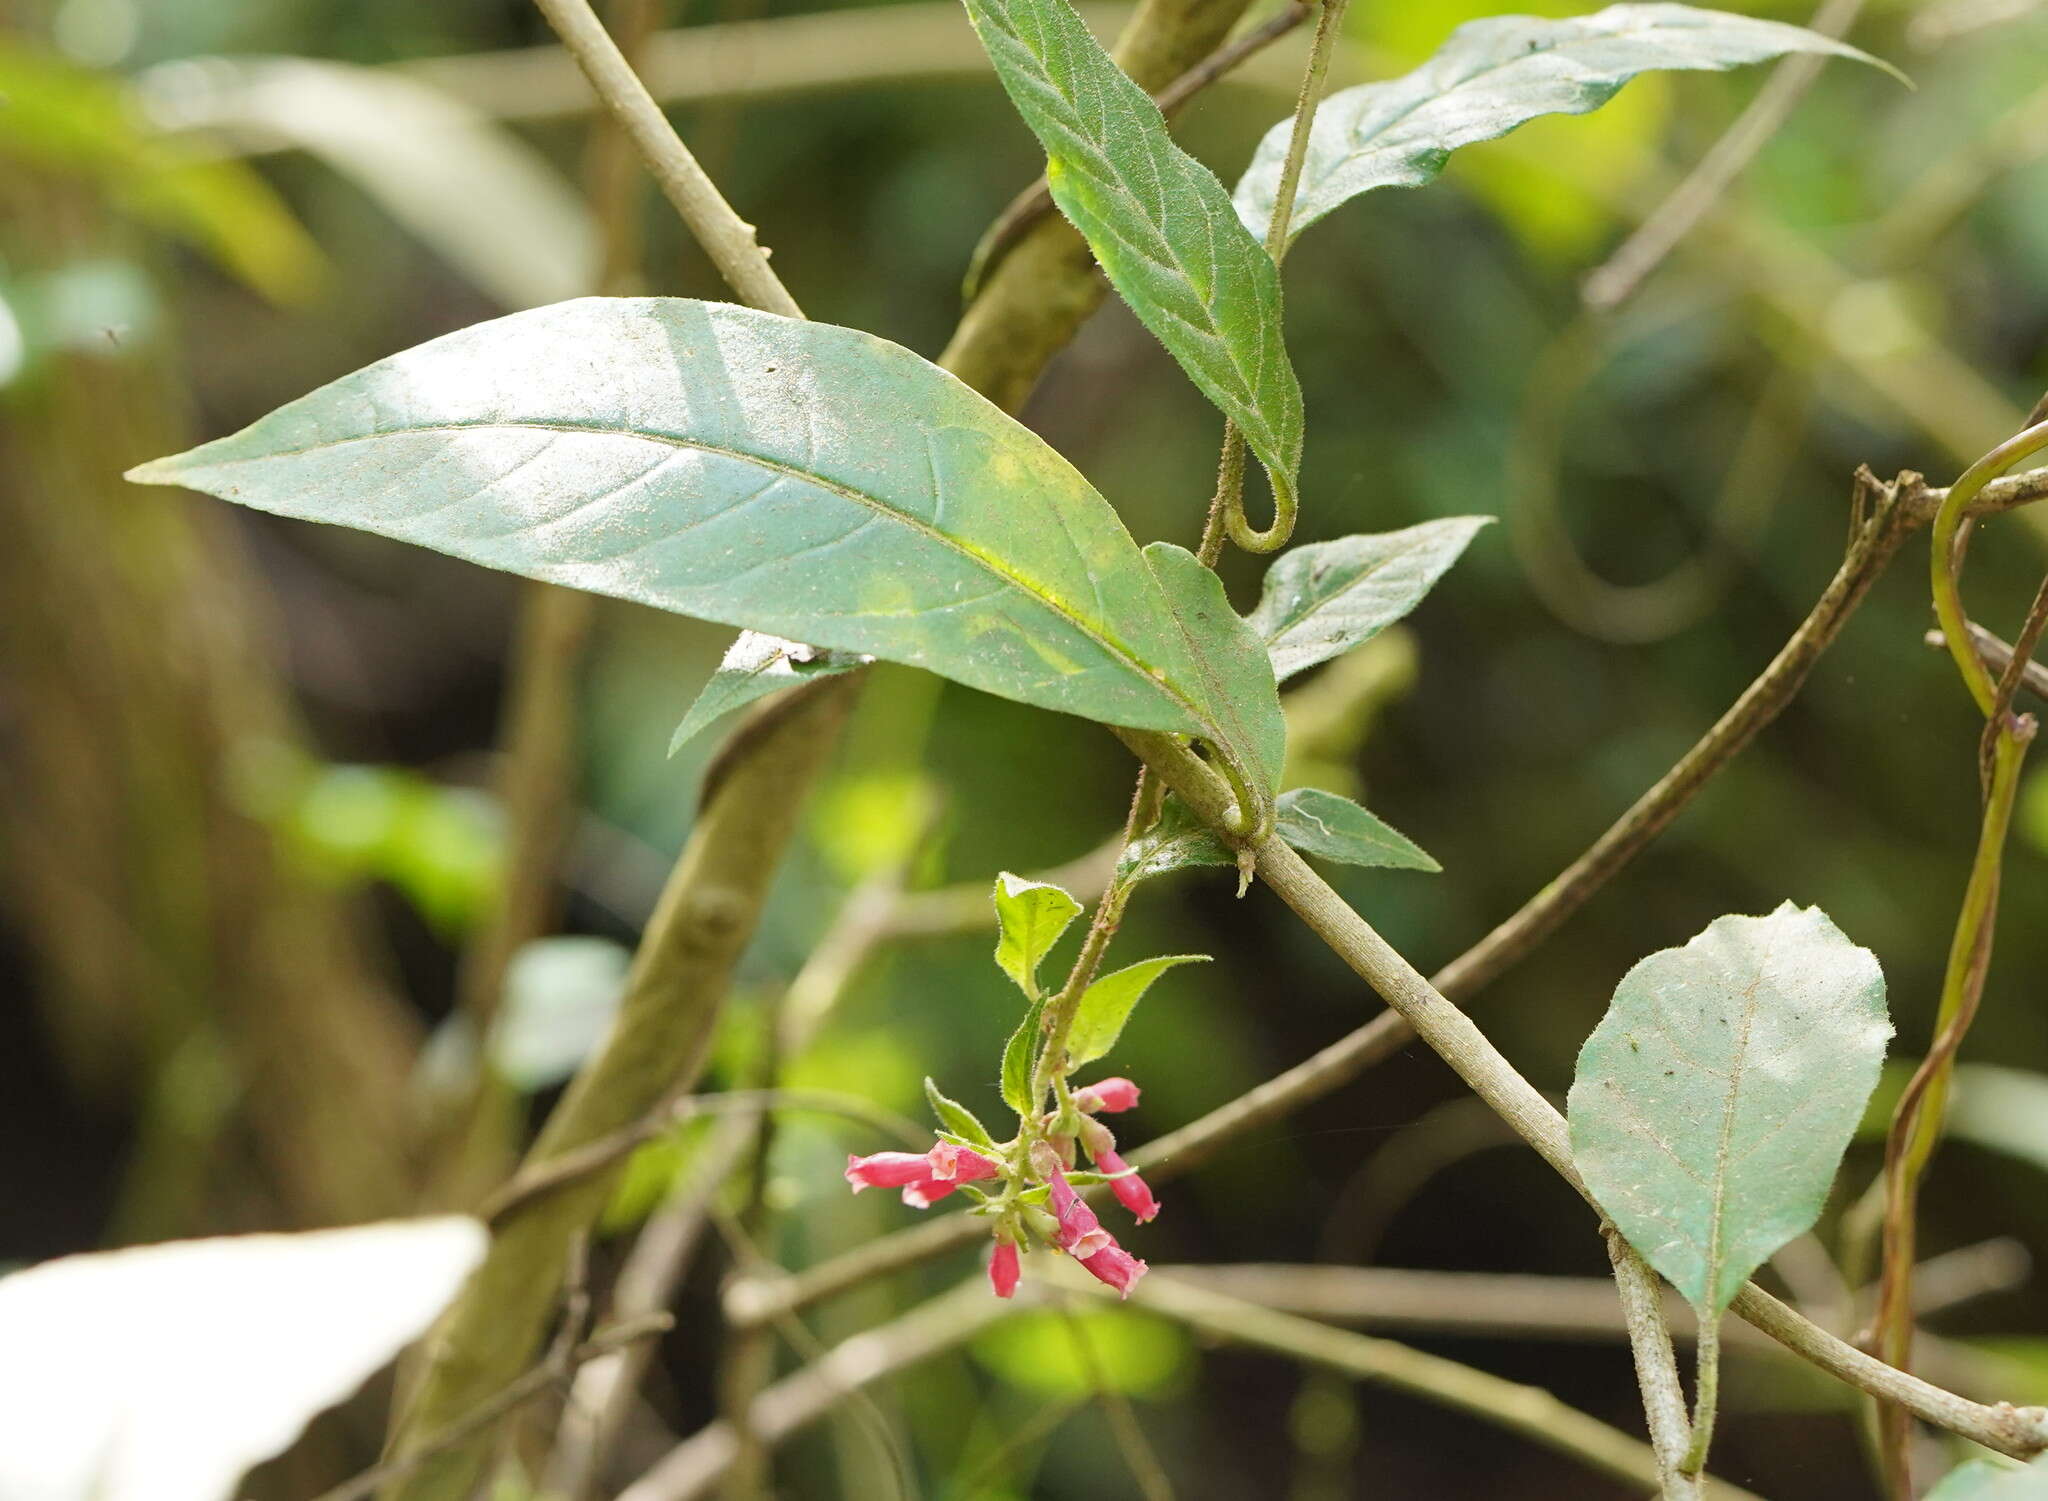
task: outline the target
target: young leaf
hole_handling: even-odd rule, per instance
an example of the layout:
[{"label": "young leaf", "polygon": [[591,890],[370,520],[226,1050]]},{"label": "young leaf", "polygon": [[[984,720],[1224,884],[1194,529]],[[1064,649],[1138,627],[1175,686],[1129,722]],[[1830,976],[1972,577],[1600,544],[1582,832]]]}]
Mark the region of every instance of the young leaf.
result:
[{"label": "young leaf", "polygon": [[995,1145],[993,1137],[973,1113],[938,1090],[934,1080],[927,1076],[923,1084],[927,1100],[944,1129],[964,1138],[978,1147],[992,1149]]},{"label": "young leaf", "polygon": [[1032,1096],[1031,1085],[1045,1002],[1039,998],[1030,1005],[1023,1020],[1007,1041],[1002,1058],[1000,1088],[1005,1102],[1021,1117],[1034,1113],[1037,1103]]},{"label": "young leaf", "polygon": [[484,322],[368,367],[282,408],[240,433],[131,471],[137,482],[185,485],[278,514],[341,523],[438,548],[484,565],[834,648],[917,665],[992,693],[1114,724],[1221,737],[1200,710],[1203,691],[1151,573],[1108,504],[1043,441],[952,377],[903,348],[852,330],[694,300],[589,298]]},{"label": "young leaf", "polygon": [[1176,795],[1168,794],[1152,827],[1129,842],[1119,859],[1115,877],[1121,882],[1135,882],[1180,869],[1202,866],[1233,866],[1238,862],[1235,851],[1201,822]]},{"label": "young leaf", "polygon": [[1580,1055],[1568,1103],[1573,1156],[1597,1202],[1634,1248],[1708,1319],[1719,1315],[1762,1261],[1814,1223],[1878,1076],[1889,1035],[1883,978],[1874,955],[1850,942],[1819,909],[1784,905],[1768,917],[1723,916],[1683,947],[1653,954],[1630,970]]},{"label": "young leaf", "polygon": [[720,717],[772,692],[812,678],[838,675],[868,664],[874,658],[860,654],[830,651],[751,630],[742,632],[727,651],[713,675],[693,703],[670,739],[670,756]]},{"label": "young leaf", "polygon": [[1337,794],[1315,788],[1296,788],[1282,795],[1276,806],[1276,833],[1292,847],[1306,853],[1349,865],[1439,872],[1442,866],[1424,851],[1360,805]]},{"label": "young leaf", "polygon": [[1203,392],[1234,420],[1268,471],[1276,493],[1292,494],[1300,460],[1303,421],[1301,392],[1284,347],[1278,270],[1256,237],[1241,225],[1221,182],[1173,143],[1159,109],[1104,51],[1066,0],[966,0],[969,15],[1012,102],[1048,152],[1047,181],[1056,204],[1081,232],[1112,284]]},{"label": "young leaf", "polygon": [[998,917],[999,939],[995,954],[996,962],[1027,996],[1038,997],[1037,971],[1045,956],[1082,909],[1072,896],[1056,885],[1029,881],[1004,871],[994,885],[994,900]]},{"label": "young leaf", "polygon": [[2037,1460],[2023,1468],[1978,1459],[1968,1461],[1942,1478],[1922,1501],[2048,1501],[2048,1461]]},{"label": "young leaf", "polygon": [[1277,683],[1263,641],[1231,607],[1220,578],[1184,548],[1157,541],[1143,550],[1172,609],[1203,686],[1205,718],[1222,728],[1228,748],[1251,753],[1243,766],[1268,799],[1276,792],[1286,753],[1286,723],[1279,703]]},{"label": "young leaf", "polygon": [[0,1447],[0,1496],[48,1501],[230,1501],[244,1471],[289,1447],[309,1419],[346,1396],[432,1323],[482,1256],[488,1238],[477,1220],[445,1217],[285,1235],[265,1234],[187,1241],[55,1260],[0,1280],[0,1408],[9,1438]]},{"label": "young leaf", "polygon": [[[1543,114],[1587,114],[1607,102],[1632,77],[1651,70],[1726,70],[1792,53],[1830,54],[1889,68],[1858,49],[1795,26],[1677,4],[1616,4],[1589,16],[1558,20],[1502,15],[1459,26],[1432,59],[1403,77],[1341,90],[1324,101],[1315,116],[1290,223],[1290,238],[1353,197],[1379,187],[1425,185],[1441,172],[1452,150],[1494,139]],[[1283,119],[1266,134],[1233,195],[1238,214],[1252,233],[1263,236],[1270,221],[1292,122]]]},{"label": "young leaf", "polygon": [[1173,955],[1142,961],[1097,979],[1083,995],[1069,1031],[1067,1049],[1069,1067],[1077,1068],[1105,1056],[1114,1046],[1136,1004],[1160,975],[1179,965],[1210,961],[1208,955]]},{"label": "young leaf", "polygon": [[1281,554],[1266,572],[1260,601],[1247,620],[1267,645],[1276,677],[1281,681],[1361,645],[1411,611],[1462,553],[1476,532],[1493,518],[1474,516],[1433,520],[1390,533],[1352,536],[1293,548]]}]

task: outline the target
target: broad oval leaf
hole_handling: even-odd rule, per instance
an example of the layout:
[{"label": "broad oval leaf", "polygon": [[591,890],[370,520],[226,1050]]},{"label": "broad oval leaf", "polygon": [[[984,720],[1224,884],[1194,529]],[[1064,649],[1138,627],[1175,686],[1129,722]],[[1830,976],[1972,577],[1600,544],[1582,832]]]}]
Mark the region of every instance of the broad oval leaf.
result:
[{"label": "broad oval leaf", "polygon": [[291,1234],[214,1238],[63,1258],[0,1279],[0,1495],[11,1501],[229,1501],[244,1471],[288,1447],[311,1417],[345,1397],[428,1327],[483,1255],[487,1234],[475,1219],[448,1217]]},{"label": "broad oval leaf", "polygon": [[1094,981],[1084,993],[1068,1032],[1067,1057],[1069,1068],[1079,1068],[1106,1055],[1113,1048],[1137,1003],[1162,974],[1181,965],[1210,961],[1210,955],[1172,955],[1152,958],[1126,967]]},{"label": "broad oval leaf", "polygon": [[909,663],[1005,697],[1114,724],[1216,737],[1197,707],[1203,695],[1150,571],[1108,504],[1048,445],[961,383],[909,351],[857,331],[694,300],[585,298],[485,322],[372,365],[285,406],[237,434],[130,472],[137,482],[183,485],[277,514],[356,526],[507,571],[846,651]]},{"label": "broad oval leaf", "polygon": [[1788,902],[1768,917],[1723,916],[1684,946],[1653,954],[1631,969],[1580,1055],[1568,1102],[1573,1157],[1596,1201],[1632,1246],[1706,1317],[1720,1314],[1763,1260],[1814,1223],[1876,1081],[1889,1035],[1883,977],[1873,954],[1849,941],[1818,908],[1796,909]]},{"label": "broad oval leaf", "polygon": [[1276,677],[1281,681],[1361,645],[1410,612],[1460,556],[1478,530],[1492,521],[1488,516],[1437,519],[1390,533],[1352,536],[1293,548],[1281,554],[1266,572],[1260,601],[1247,620],[1267,644]]},{"label": "broad oval leaf", "polygon": [[1276,808],[1276,833],[1292,847],[1304,853],[1355,866],[1419,870],[1433,873],[1441,870],[1439,863],[1414,843],[1351,799],[1319,788],[1297,788],[1283,794]]},{"label": "broad oval leaf", "polygon": [[1232,608],[1219,576],[1184,548],[1157,541],[1143,549],[1184,635],[1187,653],[1201,682],[1205,717],[1220,728],[1224,746],[1249,753],[1245,769],[1266,799],[1272,799],[1285,764],[1287,730],[1274,673],[1260,636]]},{"label": "broad oval leaf", "polygon": [[[1290,224],[1290,238],[1359,193],[1386,186],[1422,186],[1438,177],[1451,153],[1460,147],[1497,138],[1543,114],[1585,114],[1605,104],[1629,79],[1649,70],[1723,71],[1793,53],[1828,54],[1893,69],[1857,49],[1800,27],[1677,4],[1617,4],[1588,16],[1563,19],[1503,15],[1459,26],[1430,61],[1401,78],[1340,90],[1322,103],[1314,119]],[[1283,120],[1266,133],[1233,195],[1238,214],[1250,231],[1263,236],[1271,216],[1292,122]]]},{"label": "broad oval leaf", "polygon": [[730,648],[673,733],[669,747],[670,756],[716,720],[768,694],[813,678],[837,676],[874,661],[864,654],[829,651],[761,632],[743,631]]},{"label": "broad oval leaf", "polygon": [[1037,972],[1044,958],[1082,909],[1079,903],[1058,885],[1031,881],[1005,871],[999,875],[993,889],[999,936],[995,956],[997,964],[1027,996],[1038,996]]},{"label": "broad oval leaf", "polygon": [[1007,93],[1048,154],[1047,180],[1054,201],[1082,233],[1113,286],[1199,387],[1239,428],[1281,495],[1293,494],[1303,441],[1302,395],[1284,346],[1279,270],[1256,237],[1240,223],[1221,181],[1174,143],[1158,108],[1107,54],[1066,0],[965,0],[969,15]]}]

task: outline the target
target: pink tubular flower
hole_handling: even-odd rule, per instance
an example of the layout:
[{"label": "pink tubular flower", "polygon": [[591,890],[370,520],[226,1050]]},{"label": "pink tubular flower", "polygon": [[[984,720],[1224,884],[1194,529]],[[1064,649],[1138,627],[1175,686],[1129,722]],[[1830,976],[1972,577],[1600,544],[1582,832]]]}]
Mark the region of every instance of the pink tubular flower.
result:
[{"label": "pink tubular flower", "polygon": [[1129,1253],[1111,1241],[1106,1246],[1080,1259],[1080,1264],[1094,1277],[1117,1290],[1121,1298],[1127,1298],[1132,1288],[1147,1270],[1147,1263]]},{"label": "pink tubular flower", "polygon": [[1149,1188],[1136,1173],[1128,1171],[1128,1165],[1113,1149],[1091,1154],[1097,1166],[1106,1174],[1122,1174],[1110,1180],[1111,1191],[1138,1223],[1147,1223],[1157,1216],[1160,1207]]},{"label": "pink tubular flower", "polygon": [[1048,1178],[1050,1205],[1060,1226],[1054,1242],[1062,1249],[1082,1261],[1108,1247],[1115,1247],[1114,1239],[1103,1229],[1091,1208],[1075,1193],[1062,1171],[1055,1167]]},{"label": "pink tubular flower", "polygon": [[1012,1298],[1020,1280],[1020,1260],[1018,1248],[1013,1241],[997,1239],[987,1271],[995,1296],[1005,1299]]},{"label": "pink tubular flower", "polygon": [[1081,1110],[1114,1113],[1129,1110],[1137,1105],[1141,1092],[1139,1086],[1127,1078],[1113,1076],[1074,1092],[1072,1099]]},{"label": "pink tubular flower", "polygon": [[916,1159],[924,1168],[923,1174],[913,1181],[903,1184],[902,1201],[911,1208],[923,1209],[954,1191],[960,1184],[993,1177],[1001,1171],[996,1163],[973,1151],[942,1140],[925,1157]]},{"label": "pink tubular flower", "polygon": [[856,1194],[868,1187],[897,1187],[917,1182],[931,1175],[932,1166],[927,1155],[901,1152],[881,1152],[865,1157],[849,1156],[844,1176]]}]

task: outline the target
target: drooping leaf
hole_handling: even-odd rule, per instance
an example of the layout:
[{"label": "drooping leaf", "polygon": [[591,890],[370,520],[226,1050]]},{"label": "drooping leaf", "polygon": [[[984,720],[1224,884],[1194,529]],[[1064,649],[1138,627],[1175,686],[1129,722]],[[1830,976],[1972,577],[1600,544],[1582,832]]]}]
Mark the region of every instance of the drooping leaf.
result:
[{"label": "drooping leaf", "polygon": [[1236,422],[1280,494],[1292,494],[1300,460],[1303,422],[1301,392],[1284,347],[1278,270],[1257,238],[1239,223],[1227,192],[1211,172],[1176,146],[1157,107],[1105,52],[1066,0],[966,0],[969,15],[1012,102],[1048,152],[1047,180],[1055,202],[1082,233],[1112,284],[1203,392]]},{"label": "drooping leaf", "polygon": [[998,965],[1026,995],[1035,999],[1038,995],[1037,972],[1043,960],[1082,908],[1070,894],[1054,884],[1030,881],[1004,871],[993,885],[999,933],[995,956]]},{"label": "drooping leaf", "polygon": [[1037,999],[1030,1005],[1023,1020],[1006,1043],[1001,1064],[1000,1089],[1005,1102],[1022,1117],[1033,1114],[1038,1102],[1033,1099],[1031,1085],[1045,1004],[1044,999]]},{"label": "drooping leaf", "polygon": [[1270,660],[1259,636],[1232,608],[1219,577],[1184,548],[1157,541],[1144,548],[1144,555],[1157,577],[1185,639],[1188,653],[1203,684],[1205,718],[1222,727],[1227,745],[1251,752],[1246,770],[1267,799],[1276,793],[1286,754],[1286,725]]},{"label": "drooping leaf", "polygon": [[752,630],[742,632],[727,651],[713,675],[676,728],[669,746],[670,756],[720,718],[768,694],[812,678],[843,674],[874,660],[861,654],[826,650]]},{"label": "drooping leaf", "polygon": [[1152,827],[1131,840],[1120,857],[1115,875],[1120,882],[1135,882],[1181,869],[1202,866],[1235,866],[1237,858],[1230,846],[1204,825],[1180,798],[1168,793]]},{"label": "drooping leaf", "polygon": [[1351,799],[1317,788],[1296,788],[1282,795],[1276,807],[1276,833],[1295,849],[1343,864],[1436,872],[1442,870],[1438,862],[1404,836]]},{"label": "drooping leaf", "polygon": [[136,84],[166,122],[263,150],[290,147],[304,150],[355,184],[471,282],[508,310],[545,304],[593,291],[599,274],[598,236],[584,201],[558,169],[516,133],[440,88],[389,69],[294,57],[235,58],[178,59],[143,73]]},{"label": "drooping leaf", "polygon": [[0,1484],[0,1494],[16,1501],[229,1501],[244,1471],[288,1447],[311,1417],[340,1400],[428,1327],[483,1255],[487,1234],[477,1220],[445,1217],[285,1235],[254,1235],[187,1241],[55,1260],[0,1280]]},{"label": "drooping leaf", "polygon": [[949,375],[904,349],[856,331],[695,300],[589,298],[485,322],[370,366],[278,410],[240,433],[130,472],[137,482],[184,485],[278,514],[342,523],[440,549],[484,565],[833,648],[917,665],[992,693],[1105,722],[1221,738],[1152,574],[1108,504],[1044,442]]},{"label": "drooping leaf", "polygon": [[1247,619],[1266,644],[1280,682],[1368,641],[1413,610],[1490,518],[1476,516],[1439,519],[1389,533],[1353,536],[1288,549],[1267,570],[1259,603]]},{"label": "drooping leaf", "polygon": [[1568,1103],[1574,1160],[1598,1203],[1634,1248],[1706,1317],[1720,1314],[1761,1262],[1815,1222],[1877,1077],[1891,1028],[1886,1015],[1883,978],[1874,955],[1850,942],[1819,909],[1785,904],[1768,917],[1720,917],[1685,946],[1652,954],[1631,969],[1580,1055]]},{"label": "drooping leaf", "polygon": [[[1589,16],[1561,19],[1501,15],[1460,26],[1432,59],[1403,77],[1337,91],[1322,103],[1315,116],[1290,224],[1290,238],[1355,196],[1383,186],[1421,186],[1435,179],[1456,148],[1500,137],[1542,114],[1585,114],[1600,107],[1634,76],[1652,70],[1723,71],[1793,53],[1826,54],[1887,66],[1855,48],[1795,26],[1677,4],[1616,4]],[[1270,221],[1292,121],[1282,120],[1267,133],[1233,195],[1243,224],[1261,237]]]},{"label": "drooping leaf", "polygon": [[1141,961],[1095,980],[1084,993],[1069,1030],[1067,1049],[1069,1066],[1077,1068],[1101,1058],[1114,1047],[1136,1004],[1161,974],[1183,964],[1209,962],[1210,955],[1170,955]]},{"label": "drooping leaf", "polygon": [[2048,1501],[2048,1460],[2037,1460],[2023,1468],[1979,1459],[1968,1461],[1942,1478],[1922,1501]]},{"label": "drooping leaf", "polygon": [[994,1148],[993,1137],[972,1112],[943,1094],[937,1087],[935,1081],[927,1076],[923,1084],[927,1100],[944,1129],[967,1140],[979,1148]]}]

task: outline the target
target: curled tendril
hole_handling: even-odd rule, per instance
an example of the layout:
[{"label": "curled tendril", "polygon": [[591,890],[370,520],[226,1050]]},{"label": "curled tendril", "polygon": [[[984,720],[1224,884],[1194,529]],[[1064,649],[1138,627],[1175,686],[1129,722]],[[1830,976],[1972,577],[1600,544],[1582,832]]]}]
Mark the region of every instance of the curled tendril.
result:
[{"label": "curled tendril", "polygon": [[1224,520],[1228,536],[1234,545],[1248,553],[1261,554],[1275,552],[1287,544],[1294,529],[1298,507],[1293,487],[1283,487],[1275,478],[1275,516],[1271,526],[1261,531],[1252,528],[1244,512],[1244,501],[1241,484],[1234,493],[1226,497]]}]

